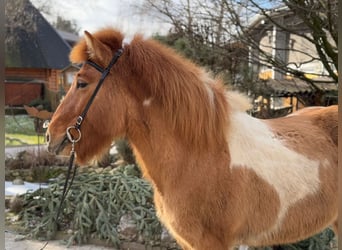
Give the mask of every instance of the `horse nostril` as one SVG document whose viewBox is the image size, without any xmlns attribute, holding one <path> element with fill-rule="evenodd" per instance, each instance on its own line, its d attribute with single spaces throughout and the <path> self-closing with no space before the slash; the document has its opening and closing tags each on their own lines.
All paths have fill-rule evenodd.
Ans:
<svg viewBox="0 0 342 250">
<path fill-rule="evenodd" d="M 49 133 L 46 133 L 46 137 L 44 138 L 46 138 L 46 142 L 49 143 L 50 139 Z"/>
</svg>

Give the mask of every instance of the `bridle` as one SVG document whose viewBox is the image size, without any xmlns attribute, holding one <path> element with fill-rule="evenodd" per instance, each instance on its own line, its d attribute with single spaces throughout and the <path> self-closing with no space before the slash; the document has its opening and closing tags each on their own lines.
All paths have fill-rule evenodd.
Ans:
<svg viewBox="0 0 342 250">
<path fill-rule="evenodd" d="M 71 143 L 72 147 L 71 148 L 69 163 L 68 169 L 63 189 L 62 196 L 56 216 L 55 220 L 57 224 L 59 218 L 65 198 L 72 185 L 75 176 L 77 171 L 77 165 L 74 166 L 74 161 L 76 157 L 75 144 L 80 141 L 81 137 L 81 132 L 80 128 L 89 110 L 89 109 L 95 98 L 104 81 L 110 72 L 111 69 L 123 53 L 123 48 L 119 48 L 116 52 L 110 62 L 106 68 L 104 68 L 92 61 L 88 59 L 85 63 L 91 66 L 101 73 L 101 76 L 98 82 L 96 87 L 82 112 L 78 117 L 74 126 L 69 126 L 66 130 L 66 136 L 62 143 L 64 143 L 67 139 Z M 43 250 L 47 246 L 48 242 L 46 244 L 39 250 Z M 75 130 L 76 136 L 73 136 L 71 131 Z"/>
<path fill-rule="evenodd" d="M 76 121 L 76 124 L 67 128 L 66 132 L 67 138 L 72 145 L 69 168 L 68 171 L 63 191 L 62 196 L 62 200 L 59 207 L 61 207 L 66 195 L 72 184 L 72 177 L 68 190 L 67 188 L 70 175 L 76 154 L 75 149 L 75 145 L 81 138 L 81 132 L 80 128 L 88 112 L 90 107 L 94 100 L 99 90 L 114 64 L 115 64 L 123 52 L 123 49 L 119 49 L 114 55 L 112 59 L 106 68 L 103 68 L 94 62 L 89 60 L 84 63 L 91 65 L 102 74 L 96 87 L 94 90 L 83 111 Z M 74 130 L 77 132 L 77 136 L 75 138 L 71 133 L 72 130 Z M 60 208 L 57 214 L 56 222 L 60 213 Z M 73 176 L 74 178 L 76 170 L 75 166 Z"/>
<path fill-rule="evenodd" d="M 112 59 L 106 68 L 103 68 L 94 62 L 88 59 L 85 63 L 93 67 L 102 74 L 100 79 L 93 93 L 80 116 L 78 117 L 75 125 L 68 128 L 67 131 L 67 135 L 68 135 L 68 131 L 73 128 L 79 131 L 79 129 L 82 123 L 85 118 L 90 107 L 94 100 L 94 99 L 103 83 L 105 79 L 108 75 L 110 71 L 113 66 L 117 61 L 122 54 L 123 53 L 123 49 L 118 49 L 116 53 L 114 55 Z M 68 138 L 71 143 L 73 139 L 70 140 L 69 135 Z"/>
</svg>

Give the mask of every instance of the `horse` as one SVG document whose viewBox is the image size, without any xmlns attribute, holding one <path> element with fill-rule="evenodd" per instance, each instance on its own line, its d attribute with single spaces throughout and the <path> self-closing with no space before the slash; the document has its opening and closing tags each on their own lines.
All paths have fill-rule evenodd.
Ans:
<svg viewBox="0 0 342 250">
<path fill-rule="evenodd" d="M 105 28 L 92 33 L 85 31 L 84 36 L 74 47 L 70 53 L 71 63 L 82 64 L 68 92 L 55 111 L 47 130 L 48 151 L 66 156 L 74 148 L 77 155 L 77 164 L 82 165 L 101 158 L 116 138 L 128 138 L 144 177 L 150 181 L 154 192 L 154 202 L 158 217 L 182 248 L 187 250 L 230 249 L 237 245 L 260 246 L 285 244 L 302 240 L 330 226 L 337 230 L 338 207 L 337 202 L 338 179 L 337 148 L 338 106 L 304 109 L 297 114 L 275 119 L 260 120 L 251 116 L 245 111 L 251 107 L 247 96 L 226 88 L 221 77 L 215 77 L 201 67 L 156 41 L 136 33 L 130 42 L 124 42 L 124 33 L 113 28 Z M 79 122 L 79 116 L 90 97 L 93 101 L 79 131 L 83 134 L 77 143 L 66 140 L 66 130 Z M 123 53 L 108 71 L 107 78 L 102 77 L 101 73 L 119 49 Z M 103 83 L 96 96 L 92 96 L 99 80 Z M 76 130 L 72 128 L 71 136 L 78 136 Z"/>
</svg>

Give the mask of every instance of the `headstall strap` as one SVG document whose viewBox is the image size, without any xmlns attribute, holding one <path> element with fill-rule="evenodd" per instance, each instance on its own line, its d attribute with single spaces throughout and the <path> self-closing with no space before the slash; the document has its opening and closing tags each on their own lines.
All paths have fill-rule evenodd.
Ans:
<svg viewBox="0 0 342 250">
<path fill-rule="evenodd" d="M 113 66 L 117 61 L 122 54 L 123 53 L 123 49 L 121 48 L 115 53 L 112 59 L 106 68 L 104 70 L 102 67 L 95 63 L 91 61 L 86 61 L 86 63 L 92 66 L 100 72 L 102 73 L 101 77 L 92 95 L 89 100 L 80 116 L 78 118 L 75 126 L 76 128 L 80 128 L 81 124 L 85 118 L 88 111 L 97 94 L 105 79 L 108 75 L 110 71 Z"/>
<path fill-rule="evenodd" d="M 105 72 L 104 71 L 104 69 L 102 67 L 90 60 L 86 61 L 86 63 L 90 65 L 100 72 L 101 73 Z"/>
<path fill-rule="evenodd" d="M 105 69 L 100 66 L 94 62 L 88 60 L 86 63 L 92 66 L 102 74 L 100 79 L 92 95 L 88 101 L 83 111 L 76 121 L 75 125 L 68 127 L 66 131 L 66 137 L 71 144 L 71 149 L 68 169 L 63 189 L 62 196 L 59 207 L 57 211 L 56 218 L 55 220 L 57 224 L 60 214 L 62 210 L 62 206 L 67 195 L 72 185 L 75 176 L 77 171 L 77 165 L 73 169 L 74 163 L 75 157 L 76 159 L 75 145 L 81 138 L 81 133 L 80 128 L 82 123 L 85 118 L 88 111 L 105 79 L 108 75 L 110 71 L 113 66 L 117 61 L 123 52 L 122 48 L 117 51 L 108 65 Z M 43 250 L 48 245 L 47 241 L 44 246 L 39 250 Z M 70 132 L 74 130 L 74 135 Z M 73 168 L 72 177 L 71 174 Z"/>
</svg>

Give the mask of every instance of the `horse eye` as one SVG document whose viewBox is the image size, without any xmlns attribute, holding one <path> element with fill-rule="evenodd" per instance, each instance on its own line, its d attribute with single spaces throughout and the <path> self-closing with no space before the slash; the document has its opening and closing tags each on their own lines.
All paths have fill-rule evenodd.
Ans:
<svg viewBox="0 0 342 250">
<path fill-rule="evenodd" d="M 80 88 L 84 88 L 89 84 L 84 82 L 78 81 L 77 82 L 77 87 L 76 85 L 77 89 Z"/>
</svg>

